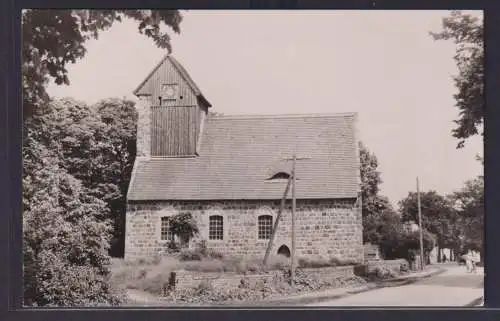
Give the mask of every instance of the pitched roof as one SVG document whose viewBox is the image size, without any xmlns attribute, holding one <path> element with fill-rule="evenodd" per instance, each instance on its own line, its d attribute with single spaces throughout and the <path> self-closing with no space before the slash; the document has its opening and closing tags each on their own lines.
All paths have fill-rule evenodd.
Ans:
<svg viewBox="0 0 500 321">
<path fill-rule="evenodd" d="M 355 131 L 356 114 L 338 114 L 330 115 L 235 116 L 210 116 L 206 118 L 199 157 L 190 158 L 165 158 L 137 159 L 128 194 L 128 201 L 151 200 L 208 200 L 251 199 L 281 199 L 287 180 L 268 180 L 277 172 L 289 172 L 291 168 L 291 161 L 286 159 L 291 158 L 294 152 L 299 159 L 296 163 L 296 173 L 297 177 L 296 194 L 297 199 L 340 198 L 356 198 L 360 189 L 359 180 L 360 175 L 358 149 Z"/>
<path fill-rule="evenodd" d="M 133 92 L 135 96 L 139 93 L 142 88 L 151 77 L 165 61 L 169 61 L 179 73 L 184 80 L 186 81 L 197 97 L 203 100 L 210 107 L 212 106 L 203 94 L 200 89 L 190 76 L 187 71 L 174 57 L 167 53 L 162 59 L 152 70 L 148 75 Z"/>
</svg>

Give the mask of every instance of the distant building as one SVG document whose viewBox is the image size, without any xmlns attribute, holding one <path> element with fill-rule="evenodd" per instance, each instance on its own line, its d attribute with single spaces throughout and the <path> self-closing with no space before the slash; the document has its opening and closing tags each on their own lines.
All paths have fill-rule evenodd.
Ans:
<svg viewBox="0 0 500 321">
<path fill-rule="evenodd" d="M 209 114 L 210 103 L 177 60 L 168 54 L 154 69 L 135 91 L 140 101 L 137 107 L 138 115 L 137 154 L 127 198 L 125 258 L 133 258 L 152 255 L 162 251 L 173 237 L 167 218 L 180 213 L 191 213 L 201 232 L 186 244 L 192 248 L 204 240 L 207 247 L 232 256 L 264 256 L 282 197 L 290 174 L 293 153 L 299 158 L 296 165 L 297 177 L 296 256 L 349 259 L 358 262 L 363 261 L 362 222 L 360 199 L 360 170 L 358 144 L 356 137 L 356 114 L 252 116 L 221 116 Z M 289 256 L 291 249 L 291 193 L 278 228 L 272 252 Z"/>
</svg>

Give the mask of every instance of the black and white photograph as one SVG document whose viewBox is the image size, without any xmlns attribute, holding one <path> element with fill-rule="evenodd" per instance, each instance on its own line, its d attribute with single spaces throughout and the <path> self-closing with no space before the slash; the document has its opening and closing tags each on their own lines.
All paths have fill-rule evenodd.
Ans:
<svg viewBox="0 0 500 321">
<path fill-rule="evenodd" d="M 133 307 L 145 308 L 212 307 L 230 308 L 429 307 L 484 306 L 484 149 L 483 145 L 484 75 L 483 11 L 448 10 L 157 10 L 25 9 L 22 13 L 22 93 L 23 97 L 22 184 L 23 306 L 32 308 Z"/>
</svg>

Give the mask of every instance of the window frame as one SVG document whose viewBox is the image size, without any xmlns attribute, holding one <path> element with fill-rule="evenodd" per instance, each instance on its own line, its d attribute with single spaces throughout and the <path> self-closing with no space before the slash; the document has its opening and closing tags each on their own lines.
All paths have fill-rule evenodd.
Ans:
<svg viewBox="0 0 500 321">
<path fill-rule="evenodd" d="M 170 224 L 170 216 L 161 216 L 160 219 L 160 241 L 166 243 L 174 242 L 175 240 L 175 236 L 171 229 Z M 164 223 L 165 221 L 168 225 L 167 235 L 170 234 L 170 238 L 163 239 L 164 231 Z"/>
<path fill-rule="evenodd" d="M 207 239 L 210 241 L 224 241 L 225 237 L 224 222 L 224 216 L 219 214 L 212 214 L 208 216 L 208 232 Z M 220 218 L 220 227 L 216 224 L 212 225 L 212 218 L 219 220 Z M 217 231 L 217 230 L 212 233 L 212 228 L 221 228 L 220 232 Z M 219 236 L 220 234 L 220 238 L 211 238 L 212 234 L 213 235 Z"/>
<path fill-rule="evenodd" d="M 267 214 L 259 214 L 257 218 L 257 239 L 260 240 L 270 240 L 270 239 L 272 235 L 274 219 L 273 215 Z M 270 224 L 267 224 L 267 221 L 270 217 Z M 266 236 L 267 232 L 268 233 L 268 237 L 260 237 L 262 236 Z M 268 231 L 266 230 L 268 227 Z M 263 220 L 265 219 L 266 221 Z"/>
</svg>

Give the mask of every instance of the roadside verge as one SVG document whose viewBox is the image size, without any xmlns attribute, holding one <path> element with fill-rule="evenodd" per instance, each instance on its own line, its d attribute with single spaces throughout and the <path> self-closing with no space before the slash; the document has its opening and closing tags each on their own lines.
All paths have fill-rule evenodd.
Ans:
<svg viewBox="0 0 500 321">
<path fill-rule="evenodd" d="M 442 268 L 435 268 L 424 272 L 419 272 L 412 275 L 408 275 L 371 283 L 361 287 L 333 289 L 306 293 L 291 296 L 271 298 L 266 300 L 250 302 L 226 302 L 217 304 L 217 306 L 261 306 L 291 306 L 304 305 L 329 300 L 334 300 L 361 293 L 387 287 L 394 287 L 407 285 L 422 279 L 434 276 L 445 272 L 446 270 Z"/>
</svg>

